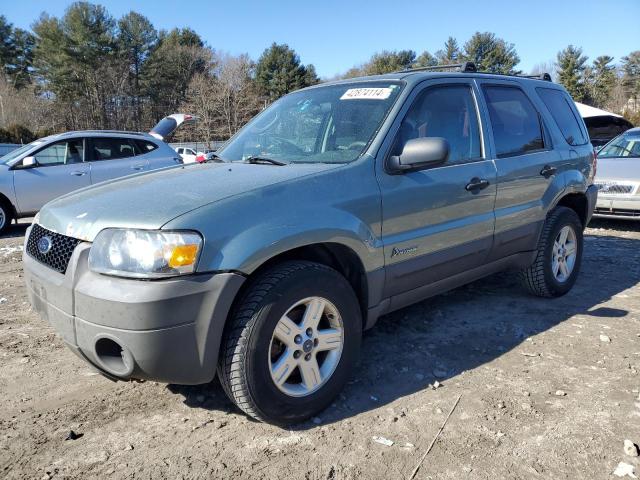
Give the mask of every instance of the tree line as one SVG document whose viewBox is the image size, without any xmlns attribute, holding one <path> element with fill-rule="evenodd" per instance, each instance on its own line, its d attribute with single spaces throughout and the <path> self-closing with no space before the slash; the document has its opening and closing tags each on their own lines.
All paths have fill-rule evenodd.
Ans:
<svg viewBox="0 0 640 480">
<path fill-rule="evenodd" d="M 181 111 L 195 114 L 201 119 L 192 127 L 178 131 L 178 139 L 206 141 L 226 139 L 269 103 L 289 92 L 321 82 L 313 65 L 304 65 L 298 54 L 288 46 L 272 43 L 256 61 L 246 54 L 234 56 L 212 48 L 191 28 L 159 30 L 144 16 L 134 11 L 116 19 L 103 6 L 82 1 L 72 4 L 60 18 L 43 13 L 29 31 L 14 27 L 6 17 L 0 15 L 0 54 L 4 70 L 0 78 L 0 142 L 25 143 L 43 135 L 62 131 L 85 129 L 117 129 L 147 131 L 164 115 Z M 600 56 L 590 64 L 580 48 L 571 45 L 558 53 L 557 60 L 537 65 L 532 74 L 546 69 L 579 101 L 625 114 L 635 123 L 640 122 L 637 105 L 640 94 L 640 51 L 632 51 L 616 65 L 610 56 Z M 504 74 L 518 74 L 519 57 L 514 45 L 490 32 L 478 32 L 461 45 L 451 36 L 438 51 L 418 53 L 412 50 L 377 52 L 364 64 L 353 67 L 338 78 L 387 73 L 404 69 L 472 61 L 483 71 Z"/>
</svg>

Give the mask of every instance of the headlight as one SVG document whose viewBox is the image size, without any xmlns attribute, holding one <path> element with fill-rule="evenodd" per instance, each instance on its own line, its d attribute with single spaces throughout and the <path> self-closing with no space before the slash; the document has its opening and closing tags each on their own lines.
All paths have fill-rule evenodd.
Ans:
<svg viewBox="0 0 640 480">
<path fill-rule="evenodd" d="M 91 247 L 89 255 L 89 266 L 92 271 L 117 276 L 137 278 L 161 278 L 194 273 L 202 242 L 202 237 L 194 232 L 181 232 L 123 229 L 104 229 L 97 235 Z"/>
</svg>

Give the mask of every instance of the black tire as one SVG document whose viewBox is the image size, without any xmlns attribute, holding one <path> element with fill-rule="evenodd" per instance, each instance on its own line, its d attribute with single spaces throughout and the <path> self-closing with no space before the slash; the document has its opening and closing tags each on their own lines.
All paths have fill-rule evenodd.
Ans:
<svg viewBox="0 0 640 480">
<path fill-rule="evenodd" d="M 579 274 L 583 249 L 583 225 L 575 211 L 566 207 L 556 207 L 547 216 L 538 244 L 536 259 L 528 268 L 522 270 L 519 275 L 522 284 L 533 295 L 550 298 L 562 296 L 571 290 Z M 552 270 L 553 253 L 554 243 L 560 232 L 566 226 L 572 227 L 576 240 L 576 258 L 574 267 L 567 279 L 559 282 Z"/>
<path fill-rule="evenodd" d="M 300 422 L 312 416 L 327 407 L 344 386 L 357 362 L 362 336 L 362 316 L 356 296 L 347 280 L 333 269 L 320 264 L 303 261 L 290 261 L 275 266 L 251 281 L 228 320 L 222 340 L 218 370 L 220 381 L 228 397 L 244 412 L 255 419 L 282 426 Z M 301 397 L 290 396 L 280 390 L 272 379 L 269 359 L 272 335 L 279 320 L 295 303 L 312 296 L 318 296 L 329 300 L 337 309 L 342 320 L 343 334 L 343 345 L 339 360 L 333 372 L 319 389 Z"/>
<path fill-rule="evenodd" d="M 13 220 L 13 210 L 8 202 L 0 198 L 0 236 L 6 233 L 10 227 Z"/>
</svg>

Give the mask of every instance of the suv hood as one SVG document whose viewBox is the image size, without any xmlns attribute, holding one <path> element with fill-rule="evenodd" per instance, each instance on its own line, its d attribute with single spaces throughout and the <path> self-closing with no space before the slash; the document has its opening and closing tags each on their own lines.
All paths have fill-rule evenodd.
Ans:
<svg viewBox="0 0 640 480">
<path fill-rule="evenodd" d="M 203 165 L 195 164 L 165 169 L 98 184 L 55 199 L 44 206 L 35 221 L 50 231 L 92 242 L 98 232 L 107 227 L 158 229 L 174 218 L 205 205 L 268 186 L 336 168 L 341 164 L 296 164 L 284 166 L 256 165 L 239 163 L 215 163 Z"/>
<path fill-rule="evenodd" d="M 596 181 L 607 180 L 623 180 L 639 182 L 640 180 L 640 158 L 598 158 L 596 178 Z"/>
</svg>

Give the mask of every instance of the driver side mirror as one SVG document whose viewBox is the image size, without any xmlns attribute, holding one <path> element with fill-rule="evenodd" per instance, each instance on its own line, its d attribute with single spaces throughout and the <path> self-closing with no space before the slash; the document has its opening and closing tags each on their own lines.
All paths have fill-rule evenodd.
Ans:
<svg viewBox="0 0 640 480">
<path fill-rule="evenodd" d="M 22 159 L 22 160 L 16 167 L 20 169 L 27 169 L 36 167 L 38 164 L 34 156 L 27 156 Z"/>
<path fill-rule="evenodd" d="M 450 148 L 448 141 L 440 137 L 422 137 L 412 139 L 406 142 L 400 155 L 389 157 L 388 166 L 392 174 L 398 174 L 430 168 L 444 164 L 449 156 Z"/>
</svg>

